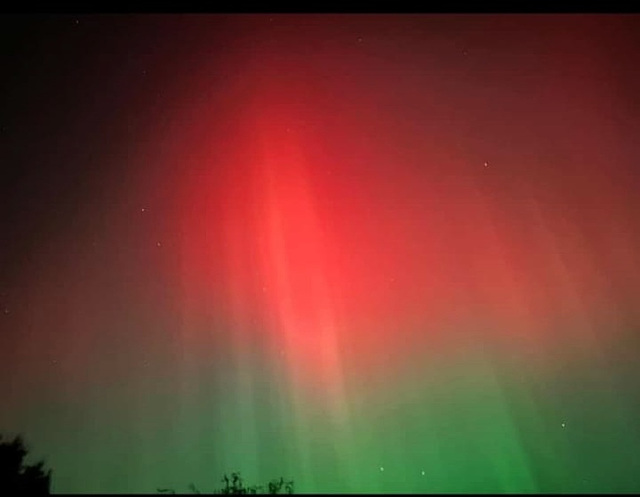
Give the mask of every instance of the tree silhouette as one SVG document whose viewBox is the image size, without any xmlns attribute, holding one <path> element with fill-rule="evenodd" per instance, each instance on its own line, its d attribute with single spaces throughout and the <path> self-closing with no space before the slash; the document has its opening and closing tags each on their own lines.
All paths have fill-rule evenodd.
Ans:
<svg viewBox="0 0 640 497">
<path fill-rule="evenodd" d="M 211 494 L 242 495 L 269 494 L 294 494 L 293 490 L 294 486 L 293 481 L 285 481 L 282 477 L 278 480 L 273 480 L 267 483 L 266 487 L 258 485 L 248 486 L 242 479 L 240 473 L 232 473 L 230 477 L 225 474 L 221 480 L 224 485 L 222 488 L 214 490 Z M 189 488 L 193 494 L 202 494 L 192 482 L 189 486 Z M 175 494 L 174 489 L 158 489 L 158 493 Z"/>
<path fill-rule="evenodd" d="M 11 441 L 5 440 L 0 434 L 0 495 L 9 495 L 22 494 L 37 495 L 50 494 L 50 488 L 51 470 L 44 471 L 44 462 L 40 461 L 32 465 L 27 465 L 24 461 L 28 451 L 21 436 L 17 436 Z"/>
</svg>

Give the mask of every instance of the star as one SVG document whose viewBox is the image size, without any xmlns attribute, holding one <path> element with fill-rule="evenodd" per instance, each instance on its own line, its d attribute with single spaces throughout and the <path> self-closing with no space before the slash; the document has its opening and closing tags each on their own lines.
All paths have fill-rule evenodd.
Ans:
<svg viewBox="0 0 640 497">
<path fill-rule="evenodd" d="M 161 247 L 162 246 L 161 242 L 158 242 L 156 243 L 157 247 Z"/>
<path fill-rule="evenodd" d="M 146 208 L 142 207 L 144 208 L 141 208 L 141 212 L 144 212 L 142 213 L 146 212 Z"/>
<path fill-rule="evenodd" d="M 381 473 L 382 472 L 384 471 L 384 467 L 381 466 L 380 469 Z"/>
<path fill-rule="evenodd" d="M 424 476 L 425 475 L 425 471 L 423 471 L 425 470 L 421 471 L 421 475 Z"/>
<path fill-rule="evenodd" d="M 561 425 L 562 428 L 565 428 L 566 427 L 566 423 L 562 422 Z"/>
<path fill-rule="evenodd" d="M 484 163 L 484 167 L 488 167 L 488 163 L 486 160 Z"/>
</svg>

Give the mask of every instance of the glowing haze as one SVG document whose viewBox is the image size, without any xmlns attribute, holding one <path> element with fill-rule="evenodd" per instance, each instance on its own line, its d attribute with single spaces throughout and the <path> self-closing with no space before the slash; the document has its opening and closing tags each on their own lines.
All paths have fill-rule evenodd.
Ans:
<svg viewBox="0 0 640 497">
<path fill-rule="evenodd" d="M 33 253 L 37 264 L 21 267 L 11 281 L 26 307 L 6 318 L 19 359 L 8 359 L 4 369 L 14 377 L 9 409 L 0 419 L 10 429 L 23 431 L 54 467 L 54 489 L 63 492 L 145 492 L 162 486 L 182 489 L 192 481 L 207 491 L 225 471 L 239 470 L 252 480 L 283 476 L 293 478 L 300 491 L 443 492 L 640 491 L 635 448 L 640 441 L 635 360 L 639 319 L 638 128 L 637 16 L 406 16 L 242 15 L 148 18 L 149 25 L 170 39 L 154 49 L 156 79 L 148 92 L 162 95 L 153 108 L 148 95 L 132 101 L 141 124 L 136 135 L 114 145 L 114 157 L 101 158 L 102 243 L 95 244 L 95 219 L 87 214 L 42 243 L 50 249 Z"/>
</svg>

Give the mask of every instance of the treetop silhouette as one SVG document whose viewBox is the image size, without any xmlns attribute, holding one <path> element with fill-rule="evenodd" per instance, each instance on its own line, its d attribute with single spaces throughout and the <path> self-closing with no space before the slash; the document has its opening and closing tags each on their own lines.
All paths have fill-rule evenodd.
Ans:
<svg viewBox="0 0 640 497">
<path fill-rule="evenodd" d="M 44 460 L 31 465 L 25 464 L 25 459 L 28 453 L 28 449 L 25 444 L 22 437 L 18 434 L 12 441 L 4 440 L 0 434 L 0 494 L 5 495 L 25 494 L 34 495 L 50 495 L 51 470 L 44 470 Z"/>
<path fill-rule="evenodd" d="M 234 472 L 230 477 L 225 474 L 221 480 L 224 485 L 222 488 L 214 490 L 211 494 L 240 495 L 271 494 L 294 494 L 293 490 L 294 486 L 293 481 L 285 481 L 282 477 L 278 480 L 272 480 L 265 486 L 258 485 L 248 486 L 243 480 L 240 473 Z M 172 489 L 158 489 L 158 493 L 171 494 L 177 493 Z M 201 493 L 192 482 L 189 487 L 192 493 L 197 494 Z"/>
</svg>

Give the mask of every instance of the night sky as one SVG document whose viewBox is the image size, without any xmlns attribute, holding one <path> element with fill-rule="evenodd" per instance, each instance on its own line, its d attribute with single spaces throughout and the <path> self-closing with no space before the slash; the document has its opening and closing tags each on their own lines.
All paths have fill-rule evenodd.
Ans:
<svg viewBox="0 0 640 497">
<path fill-rule="evenodd" d="M 157 488 L 217 488 L 222 474 L 236 471 L 255 484 L 284 475 L 301 492 L 640 492 L 640 15 L 155 15 L 0 16 L 0 431 L 24 434 L 35 458 L 44 458 L 53 471 L 54 492 L 155 492 Z"/>
</svg>

